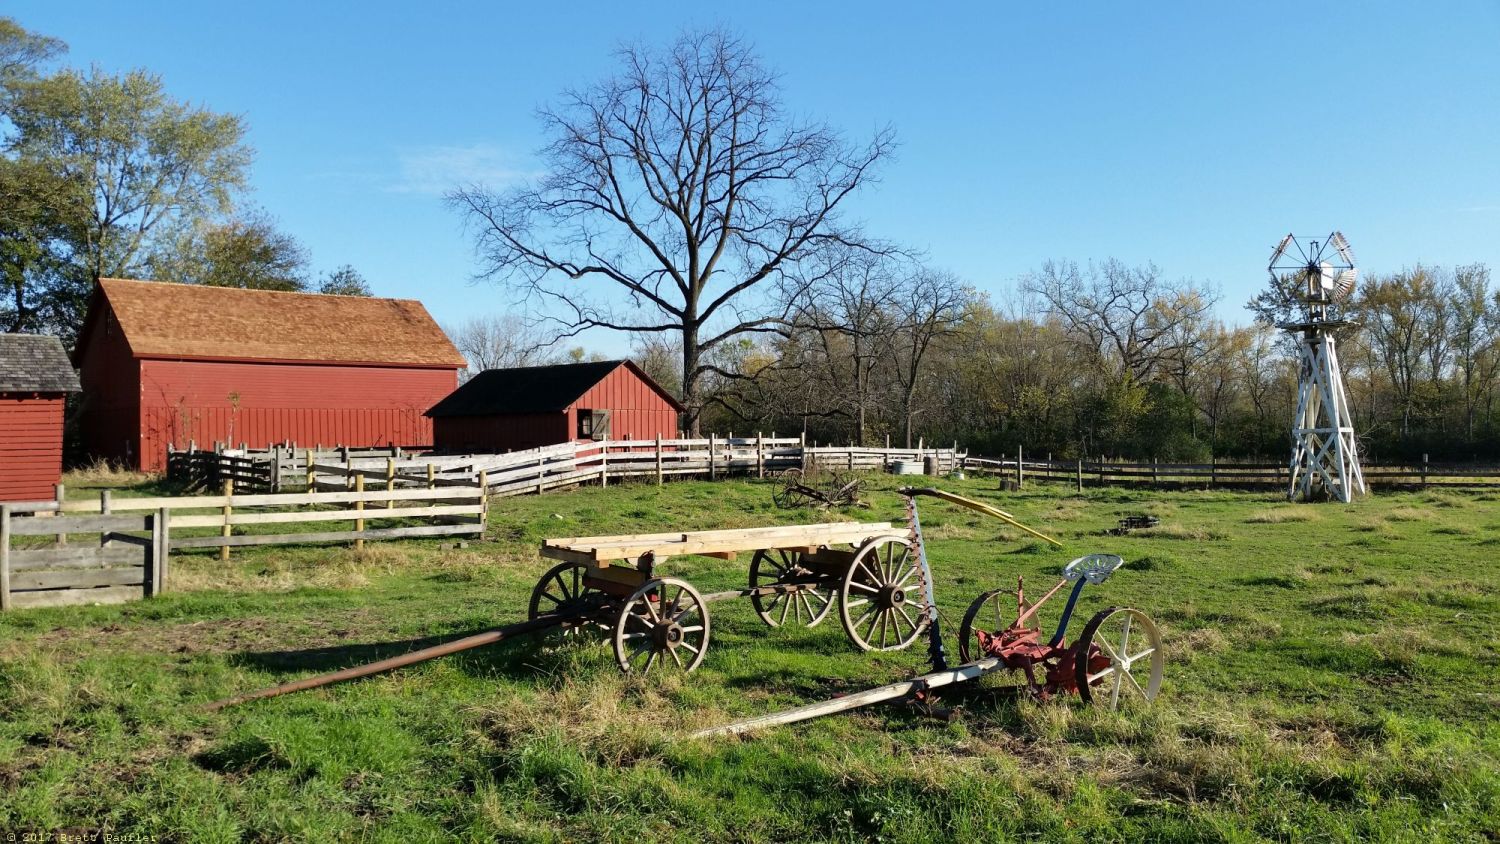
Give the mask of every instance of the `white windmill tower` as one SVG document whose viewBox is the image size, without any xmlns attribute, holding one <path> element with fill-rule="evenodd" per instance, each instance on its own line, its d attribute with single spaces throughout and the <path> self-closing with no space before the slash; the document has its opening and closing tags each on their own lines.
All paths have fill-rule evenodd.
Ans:
<svg viewBox="0 0 1500 844">
<path fill-rule="evenodd" d="M 1351 323 L 1329 317 L 1329 306 L 1350 296 L 1358 278 L 1354 258 L 1346 238 L 1337 230 L 1321 241 L 1288 235 L 1277 245 L 1268 267 L 1273 284 L 1301 304 L 1303 321 L 1278 325 L 1298 340 L 1300 370 L 1297 407 L 1293 421 L 1288 497 L 1310 499 L 1319 493 L 1348 503 L 1355 493 L 1367 492 L 1358 458 L 1351 413 L 1337 356 L 1334 330 Z"/>
</svg>

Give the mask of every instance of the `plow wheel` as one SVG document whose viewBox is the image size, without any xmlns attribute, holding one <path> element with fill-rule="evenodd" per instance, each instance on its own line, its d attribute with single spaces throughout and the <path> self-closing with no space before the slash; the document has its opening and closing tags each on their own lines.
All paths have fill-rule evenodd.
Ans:
<svg viewBox="0 0 1500 844">
<path fill-rule="evenodd" d="M 787 622 L 812 627 L 822 622 L 832 609 L 834 596 L 832 590 L 822 584 L 820 576 L 802 565 L 803 552 L 774 550 L 757 550 L 750 566 L 749 584 L 751 589 L 783 585 L 800 588 L 784 593 L 752 594 L 751 599 L 756 613 L 768 626 L 777 627 Z"/>
<path fill-rule="evenodd" d="M 792 509 L 804 506 L 808 503 L 809 499 L 803 486 L 803 474 L 802 469 L 787 469 L 776 479 L 778 486 L 773 493 L 773 501 L 780 509 Z"/>
<path fill-rule="evenodd" d="M 655 667 L 689 672 L 697 668 L 706 654 L 710 632 L 708 611 L 699 593 L 685 581 L 674 578 L 657 578 L 647 582 L 624 601 L 615 622 L 613 646 L 617 662 L 624 672 L 647 674 Z"/>
<path fill-rule="evenodd" d="M 545 613 L 596 608 L 602 596 L 600 592 L 584 584 L 585 566 L 580 563 L 563 562 L 548 570 L 533 588 L 528 609 L 528 620 Z M 564 637 L 573 637 L 581 634 L 586 630 L 599 630 L 604 626 L 595 620 L 585 624 L 569 627 L 561 631 Z"/>
<path fill-rule="evenodd" d="M 1083 700 L 1117 708 L 1121 700 L 1133 698 L 1145 702 L 1153 700 L 1160 687 L 1164 663 L 1164 655 L 1159 631 L 1148 615 L 1134 608 L 1112 607 L 1097 613 L 1087 624 L 1080 638 L 1074 645 L 1076 678 L 1079 694 Z"/>
<path fill-rule="evenodd" d="M 895 536 L 885 536 L 869 540 L 859 549 L 843 580 L 839 593 L 840 618 L 846 633 L 854 644 L 862 650 L 898 650 L 907 647 L 921 635 L 928 623 L 923 603 L 920 564 L 907 538 Z"/>
<path fill-rule="evenodd" d="M 1004 613 L 1013 604 L 1014 592 L 1006 589 L 994 589 L 981 594 L 968 608 L 963 617 L 959 631 L 959 663 L 963 664 L 985 657 L 974 631 L 983 630 L 988 634 L 999 635 L 1007 626 L 1003 619 Z"/>
</svg>

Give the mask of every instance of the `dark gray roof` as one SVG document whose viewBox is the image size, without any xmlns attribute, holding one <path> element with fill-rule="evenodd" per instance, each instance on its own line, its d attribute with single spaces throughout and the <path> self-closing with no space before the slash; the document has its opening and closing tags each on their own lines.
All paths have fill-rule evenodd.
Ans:
<svg viewBox="0 0 1500 844">
<path fill-rule="evenodd" d="M 426 412 L 429 417 L 461 417 L 516 413 L 534 413 L 565 410 L 618 367 L 627 366 L 680 411 L 681 405 L 630 361 L 606 361 L 486 370 L 476 375 Z"/>
<path fill-rule="evenodd" d="M 61 343 L 56 337 L 39 335 L 0 334 L 0 392 L 75 392 L 80 390 L 79 380 Z"/>
</svg>

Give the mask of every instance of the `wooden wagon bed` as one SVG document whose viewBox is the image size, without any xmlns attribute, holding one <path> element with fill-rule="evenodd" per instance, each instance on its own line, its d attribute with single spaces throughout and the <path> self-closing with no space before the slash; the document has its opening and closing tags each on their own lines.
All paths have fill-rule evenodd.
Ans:
<svg viewBox="0 0 1500 844">
<path fill-rule="evenodd" d="M 634 563 L 649 554 L 655 564 L 674 556 L 704 556 L 733 559 L 738 552 L 764 550 L 796 550 L 810 553 L 818 548 L 835 545 L 858 544 L 871 537 L 900 532 L 889 523 L 835 522 L 803 525 L 644 534 L 561 538 L 544 540 L 541 550 L 542 556 L 567 562 L 584 563 L 592 567 L 606 567 L 616 562 Z"/>
</svg>

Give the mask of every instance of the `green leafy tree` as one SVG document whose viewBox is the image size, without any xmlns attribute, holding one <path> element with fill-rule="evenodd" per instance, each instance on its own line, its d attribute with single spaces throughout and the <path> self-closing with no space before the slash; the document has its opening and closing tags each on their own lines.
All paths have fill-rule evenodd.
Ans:
<svg viewBox="0 0 1500 844">
<path fill-rule="evenodd" d="M 361 274 L 350 265 L 346 264 L 334 271 L 323 276 L 318 283 L 317 292 L 328 295 L 359 296 L 371 296 L 372 292 L 367 282 Z"/>
<path fill-rule="evenodd" d="M 154 279 L 211 286 L 288 291 L 306 290 L 307 252 L 296 239 L 276 229 L 273 223 L 263 215 L 246 215 L 220 223 L 197 222 L 180 235 L 162 243 L 148 262 L 148 272 Z"/>
<path fill-rule="evenodd" d="M 139 275 L 160 236 L 185 223 L 229 212 L 234 194 L 243 187 L 252 152 L 243 143 L 244 127 L 240 117 L 220 114 L 170 98 L 157 76 L 138 70 L 114 77 L 96 69 L 86 74 L 68 69 L 47 77 L 15 80 L 7 83 L 6 112 L 14 131 L 4 145 L 11 160 L 48 168 L 62 183 L 87 185 L 82 206 L 65 214 L 67 263 L 49 276 L 44 288 L 54 330 L 69 338 L 76 332 L 91 284 L 100 277 Z"/>
</svg>

